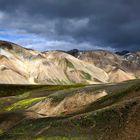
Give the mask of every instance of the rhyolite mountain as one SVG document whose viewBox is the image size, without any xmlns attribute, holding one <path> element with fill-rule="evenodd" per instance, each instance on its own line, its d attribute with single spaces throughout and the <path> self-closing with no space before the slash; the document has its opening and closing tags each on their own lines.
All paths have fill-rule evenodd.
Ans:
<svg viewBox="0 0 140 140">
<path fill-rule="evenodd" d="M 127 80 L 135 79 L 140 77 L 140 57 L 139 52 L 132 53 L 128 53 L 124 55 L 118 55 L 114 53 L 106 51 L 101 50 L 93 51 L 80 51 L 76 50 L 67 52 L 59 51 L 51 51 L 41 52 L 30 49 L 28 49 L 13 43 L 5 41 L 0 41 L 0 83 L 11 84 L 52 84 L 56 85 L 63 84 L 63 85 L 79 83 L 86 84 L 93 84 L 108 83 L 119 82 Z"/>
<path fill-rule="evenodd" d="M 108 51 L 100 50 L 90 51 L 86 51 L 72 50 L 67 52 L 68 53 L 72 55 L 82 61 L 87 62 L 96 66 L 97 67 L 102 69 L 108 74 L 109 78 L 109 82 L 119 82 L 132 79 L 139 78 L 140 78 L 140 51 L 134 52 L 125 51 L 114 53 Z"/>
</svg>

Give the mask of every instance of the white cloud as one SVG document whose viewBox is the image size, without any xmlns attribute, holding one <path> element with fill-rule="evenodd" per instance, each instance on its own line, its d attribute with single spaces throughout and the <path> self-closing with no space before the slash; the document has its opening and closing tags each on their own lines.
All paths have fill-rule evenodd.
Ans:
<svg viewBox="0 0 140 140">
<path fill-rule="evenodd" d="M 0 29 L 0 38 L 1 40 L 5 40 L 13 42 L 18 44 L 24 47 L 29 48 L 30 48 L 41 51 L 52 50 L 68 50 L 75 49 L 86 50 L 104 49 L 104 45 L 103 47 L 94 45 L 89 43 L 90 42 L 77 42 L 73 39 L 67 40 L 67 38 L 64 38 L 60 40 L 57 40 L 57 39 L 44 37 L 40 35 L 32 34 L 30 32 L 30 34 L 23 30 L 6 29 L 2 29 L 1 31 Z M 106 50 L 115 51 L 114 49 L 110 47 L 106 47 Z"/>
<path fill-rule="evenodd" d="M 62 40 L 47 40 L 44 38 L 42 38 L 38 36 L 33 36 L 35 37 L 28 38 L 17 40 L 17 44 L 18 43 L 23 46 L 28 48 L 32 48 L 36 50 L 42 51 L 53 50 L 69 50 L 73 49 L 86 50 L 84 49 L 89 50 L 104 49 L 104 47 L 94 45 L 94 47 L 91 43 L 90 45 L 88 42 L 75 43 L 77 42 L 70 42 Z M 116 51 L 116 50 L 108 46 L 107 48 L 106 46 L 106 50 L 112 51 Z"/>
</svg>

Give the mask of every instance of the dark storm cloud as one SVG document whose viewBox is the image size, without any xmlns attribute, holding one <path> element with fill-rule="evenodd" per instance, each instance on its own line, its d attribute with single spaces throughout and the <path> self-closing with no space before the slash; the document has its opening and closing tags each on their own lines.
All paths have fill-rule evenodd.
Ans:
<svg viewBox="0 0 140 140">
<path fill-rule="evenodd" d="M 140 43 L 140 14 L 139 16 L 140 10 L 140 1 L 138 0 L 77 0 L 23 0 L 0 0 L 0 27 L 13 28 L 23 30 L 28 33 L 32 33 L 43 37 L 52 40 L 67 42 L 72 45 L 73 44 L 79 44 L 81 43 L 86 44 L 90 44 L 89 46 L 94 49 L 95 46 L 99 46 L 102 48 L 108 47 L 120 49 L 128 49 L 130 50 L 139 49 Z M 85 45 L 86 50 L 87 45 Z M 70 46 L 67 47 L 70 49 Z"/>
</svg>

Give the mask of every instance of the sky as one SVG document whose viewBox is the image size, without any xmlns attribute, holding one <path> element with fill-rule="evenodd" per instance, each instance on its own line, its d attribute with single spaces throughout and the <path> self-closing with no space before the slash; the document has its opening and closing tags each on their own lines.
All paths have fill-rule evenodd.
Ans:
<svg viewBox="0 0 140 140">
<path fill-rule="evenodd" d="M 21 45 L 25 47 L 43 51 L 50 50 L 69 50 L 73 49 L 88 50 L 101 49 L 113 51 L 124 50 L 140 50 L 140 0 L 0 0 L 0 40 L 5 40 L 13 42 Z"/>
</svg>

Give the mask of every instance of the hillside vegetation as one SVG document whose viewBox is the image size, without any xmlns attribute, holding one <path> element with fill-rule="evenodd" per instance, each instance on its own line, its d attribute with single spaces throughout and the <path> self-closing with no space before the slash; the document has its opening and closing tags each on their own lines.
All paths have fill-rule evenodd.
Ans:
<svg viewBox="0 0 140 140">
<path fill-rule="evenodd" d="M 44 85 L 36 86 L 7 85 L 6 89 L 4 84 L 0 86 L 1 91 L 0 92 L 0 139 L 5 140 L 28 140 L 32 139 L 39 140 L 70 140 L 68 139 L 77 140 L 139 140 L 140 138 L 140 80 L 133 80 L 116 84 L 87 85 L 83 85 L 55 86 L 48 86 Z M 13 93 L 9 92 L 13 90 Z"/>
</svg>

